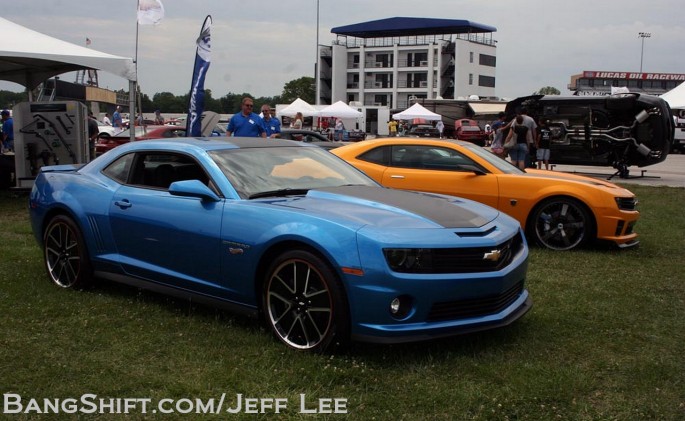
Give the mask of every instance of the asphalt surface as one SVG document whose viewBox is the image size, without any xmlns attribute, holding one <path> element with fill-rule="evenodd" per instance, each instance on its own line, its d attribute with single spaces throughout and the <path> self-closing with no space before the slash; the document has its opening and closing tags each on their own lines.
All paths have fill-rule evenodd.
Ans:
<svg viewBox="0 0 685 421">
<path fill-rule="evenodd" d="M 613 176 L 617 171 L 611 167 L 568 165 L 554 165 L 552 171 L 562 171 L 606 180 L 610 177 L 612 177 L 609 181 L 621 184 L 637 184 L 655 186 L 685 187 L 685 154 L 669 154 L 664 162 L 654 165 L 643 167 L 630 166 L 629 178 L 621 178 L 617 175 Z"/>
</svg>

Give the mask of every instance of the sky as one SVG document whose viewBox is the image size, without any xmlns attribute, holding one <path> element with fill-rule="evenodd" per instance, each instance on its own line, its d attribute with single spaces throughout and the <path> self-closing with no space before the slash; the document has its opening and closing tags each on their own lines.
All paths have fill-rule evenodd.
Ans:
<svg viewBox="0 0 685 421">
<path fill-rule="evenodd" d="M 315 76 L 318 4 L 318 38 L 321 45 L 330 45 L 336 36 L 329 31 L 334 27 L 397 16 L 434 18 L 463 19 L 498 28 L 493 36 L 497 43 L 496 96 L 511 98 L 528 95 L 546 86 L 552 86 L 567 94 L 571 76 L 586 70 L 639 72 L 642 57 L 642 72 L 667 73 L 685 73 L 685 58 L 681 46 L 685 36 L 685 10 L 681 0 L 579 0 L 569 1 L 547 0 L 300 0 L 263 0 L 256 2 L 225 0 L 162 0 L 166 15 L 159 25 L 139 25 L 136 44 L 136 0 L 85 1 L 81 0 L 4 0 L 0 5 L 0 15 L 8 20 L 62 40 L 82 45 L 88 37 L 92 42 L 90 48 L 111 54 L 135 58 L 137 49 L 138 77 L 142 92 L 151 97 L 156 93 L 165 92 L 181 95 L 189 91 L 195 52 L 195 42 L 205 17 L 212 15 L 212 59 L 205 85 L 216 99 L 229 93 L 248 93 L 256 97 L 281 95 L 285 83 L 303 76 Z M 99 72 L 100 87 L 128 90 L 128 83 L 123 78 Z M 22 91 L 23 87 L 9 82 L 0 82 L 0 89 Z M 639 38 L 638 32 L 652 33 L 650 38 Z M 61 77 L 66 80 L 76 77 L 71 74 Z"/>
</svg>

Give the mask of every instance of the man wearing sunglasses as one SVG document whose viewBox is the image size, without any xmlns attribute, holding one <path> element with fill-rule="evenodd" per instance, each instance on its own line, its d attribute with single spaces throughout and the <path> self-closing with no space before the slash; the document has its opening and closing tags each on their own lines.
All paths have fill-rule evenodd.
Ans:
<svg viewBox="0 0 685 421">
<path fill-rule="evenodd" d="M 253 99 L 249 97 L 245 97 L 242 101 L 241 106 L 241 112 L 233 115 L 227 127 L 227 136 L 246 137 L 259 137 L 266 138 L 266 130 L 262 118 L 252 111 L 254 104 Z"/>
</svg>

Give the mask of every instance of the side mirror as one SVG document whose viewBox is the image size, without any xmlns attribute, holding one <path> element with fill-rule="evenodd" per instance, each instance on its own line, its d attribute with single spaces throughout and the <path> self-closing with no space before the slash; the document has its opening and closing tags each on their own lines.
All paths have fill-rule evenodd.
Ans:
<svg viewBox="0 0 685 421">
<path fill-rule="evenodd" d="M 185 180 L 171 183 L 168 190 L 171 195 L 186 197 L 194 197 L 215 202 L 222 200 L 206 185 L 198 180 Z"/>
<path fill-rule="evenodd" d="M 474 172 L 477 175 L 485 175 L 486 173 L 479 168 L 473 165 L 467 164 L 463 164 L 458 166 L 459 169 L 462 170 Z"/>
</svg>

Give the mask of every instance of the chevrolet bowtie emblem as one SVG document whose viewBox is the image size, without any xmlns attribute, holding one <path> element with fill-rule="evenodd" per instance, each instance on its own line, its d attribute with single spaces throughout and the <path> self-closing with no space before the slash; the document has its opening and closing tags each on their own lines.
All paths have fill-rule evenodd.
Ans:
<svg viewBox="0 0 685 421">
<path fill-rule="evenodd" d="M 495 262 L 499 261 L 499 260 L 501 256 L 501 251 L 499 250 L 492 250 L 492 251 L 484 253 L 483 258 L 483 260 L 489 260 Z"/>
</svg>

